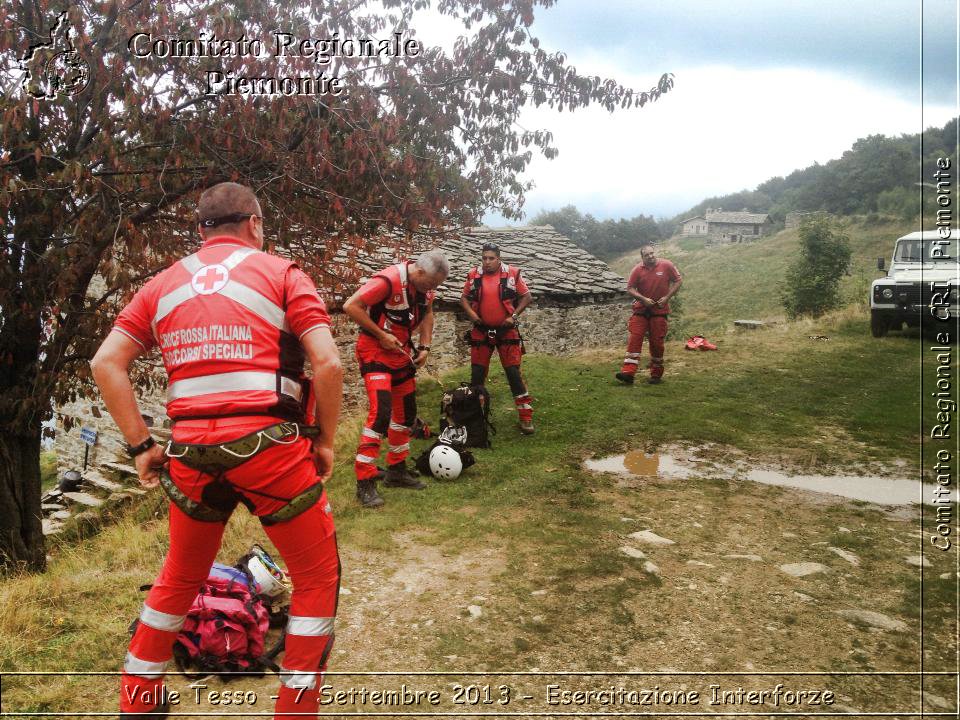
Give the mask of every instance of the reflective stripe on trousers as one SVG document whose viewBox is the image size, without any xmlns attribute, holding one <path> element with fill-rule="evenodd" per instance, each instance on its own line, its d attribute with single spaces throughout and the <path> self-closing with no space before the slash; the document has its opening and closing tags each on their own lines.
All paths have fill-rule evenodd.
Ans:
<svg viewBox="0 0 960 720">
<path fill-rule="evenodd" d="M 315 642 L 317 638 L 333 636 L 335 617 L 317 617 L 295 616 L 290 615 L 286 627 L 287 636 L 286 641 L 288 647 L 298 642 L 298 638 L 313 638 Z M 285 687 L 293 689 L 306 689 L 311 690 L 316 688 L 321 672 L 316 670 L 310 670 L 294 669 L 283 666 L 280 671 L 281 682 Z"/>
<path fill-rule="evenodd" d="M 145 603 L 143 607 L 139 618 L 140 622 L 145 624 L 157 630 L 168 632 L 179 632 L 185 621 L 187 615 L 175 615 L 159 611 L 151 608 Z"/>
<path fill-rule="evenodd" d="M 290 670 L 281 666 L 279 675 L 282 685 L 288 688 L 298 690 L 306 689 L 311 690 L 315 689 L 318 683 L 318 677 L 322 674 L 321 671 L 302 671 Z"/>
<path fill-rule="evenodd" d="M 128 651 L 126 655 L 123 667 L 124 673 L 135 676 L 150 679 L 155 679 L 163 676 L 170 661 L 149 661 L 138 658 L 133 653 Z"/>
</svg>

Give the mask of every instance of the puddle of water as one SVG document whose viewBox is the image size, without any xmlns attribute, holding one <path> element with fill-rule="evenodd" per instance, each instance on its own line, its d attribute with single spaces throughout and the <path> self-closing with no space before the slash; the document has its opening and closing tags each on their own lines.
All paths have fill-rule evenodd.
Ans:
<svg viewBox="0 0 960 720">
<path fill-rule="evenodd" d="M 585 469 L 597 472 L 607 472 L 629 477 L 671 479 L 687 479 L 706 472 L 715 477 L 733 478 L 737 477 L 764 484 L 801 489 L 884 505 L 908 505 L 930 502 L 919 480 L 896 478 L 853 476 L 795 475 L 768 468 L 721 468 L 699 469 L 694 466 L 697 462 L 696 458 L 682 459 L 666 454 L 648 454 L 641 451 L 633 451 L 628 453 L 599 459 L 589 459 L 584 462 Z"/>
<path fill-rule="evenodd" d="M 746 479 L 765 484 L 802 489 L 885 505 L 897 505 L 920 504 L 925 498 L 922 484 L 919 480 L 856 476 L 789 475 L 773 470 L 759 468 L 747 471 Z"/>
<path fill-rule="evenodd" d="M 639 451 L 632 451 L 628 453 L 599 459 L 587 459 L 584 464 L 586 469 L 597 472 L 608 472 L 623 475 L 639 477 L 678 479 L 684 479 L 692 477 L 695 473 L 695 468 L 682 464 L 675 458 L 669 455 L 662 455 L 657 453 L 649 454 Z"/>
</svg>

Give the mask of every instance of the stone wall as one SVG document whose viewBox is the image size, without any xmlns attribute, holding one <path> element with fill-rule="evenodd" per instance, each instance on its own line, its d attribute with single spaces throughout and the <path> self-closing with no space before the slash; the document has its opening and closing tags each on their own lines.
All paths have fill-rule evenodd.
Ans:
<svg viewBox="0 0 960 720">
<path fill-rule="evenodd" d="M 59 407 L 56 412 L 55 438 L 54 449 L 57 455 L 58 469 L 62 471 L 73 469 L 79 470 L 83 467 L 84 453 L 87 446 L 81 438 L 81 428 L 90 428 L 97 431 L 97 442 L 89 448 L 88 463 L 93 466 L 106 462 L 130 462 L 125 452 L 126 443 L 98 396 L 97 397 L 93 399 L 78 400 Z M 170 423 L 165 412 L 163 394 L 157 393 L 139 397 L 139 404 L 152 433 L 158 440 L 169 436 Z"/>
<path fill-rule="evenodd" d="M 765 224 L 749 224 L 727 223 L 711 221 L 709 227 L 709 232 L 710 240 L 715 243 L 748 242 L 763 236 L 765 229 Z"/>
<path fill-rule="evenodd" d="M 589 348 L 625 345 L 626 325 L 631 313 L 629 301 L 605 302 L 598 298 L 570 307 L 530 307 L 522 315 L 520 328 L 528 353 L 563 355 Z M 93 465 L 125 458 L 125 442 L 100 401 L 100 399 L 80 400 L 58 407 L 55 446 L 60 470 L 82 468 L 85 445 L 80 436 L 80 427 L 88 427 L 98 431 L 97 443 L 90 448 L 89 461 Z M 462 339 L 470 324 L 459 310 L 439 308 L 437 314 L 430 358 L 426 370 L 430 375 L 439 375 L 469 362 L 469 348 Z M 367 406 L 354 352 L 357 328 L 344 314 L 336 314 L 333 321 L 336 340 L 344 367 L 344 412 L 354 412 Z M 168 437 L 170 422 L 165 413 L 163 392 L 156 392 L 139 398 L 141 409 L 157 439 Z M 66 430 L 66 420 L 74 426 Z"/>
<path fill-rule="evenodd" d="M 696 219 L 689 220 L 681 224 L 681 230 L 680 234 L 684 236 L 704 236 L 708 234 L 708 226 L 706 221 L 702 218 L 694 218 Z"/>
</svg>

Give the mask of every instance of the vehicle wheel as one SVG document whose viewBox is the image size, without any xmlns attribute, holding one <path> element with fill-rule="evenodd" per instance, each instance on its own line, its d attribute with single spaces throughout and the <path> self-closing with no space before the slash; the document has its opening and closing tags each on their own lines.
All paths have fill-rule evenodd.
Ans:
<svg viewBox="0 0 960 720">
<path fill-rule="evenodd" d="M 874 338 L 884 337 L 888 332 L 890 325 L 889 319 L 882 314 L 875 311 L 871 311 L 871 332 Z"/>
</svg>

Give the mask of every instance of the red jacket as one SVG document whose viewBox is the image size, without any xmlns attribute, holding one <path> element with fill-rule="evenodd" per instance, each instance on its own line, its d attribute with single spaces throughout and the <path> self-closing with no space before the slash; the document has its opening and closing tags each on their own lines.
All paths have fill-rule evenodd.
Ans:
<svg viewBox="0 0 960 720">
<path fill-rule="evenodd" d="M 284 290 L 285 275 L 295 263 L 244 245 L 220 243 L 206 247 L 172 265 L 144 287 L 141 306 L 149 320 L 153 338 L 160 349 L 169 379 L 167 413 L 173 419 L 265 414 L 296 420 L 303 420 L 308 384 L 303 373 L 305 354 L 297 336 L 292 333 L 286 316 Z M 115 328 L 133 337 L 119 320 Z"/>
<path fill-rule="evenodd" d="M 396 336 L 401 342 L 408 343 L 413 332 L 425 315 L 433 298 L 434 292 L 420 293 L 408 283 L 409 262 L 402 262 L 386 268 L 375 274 L 372 278 L 382 278 L 388 281 L 390 285 L 389 294 L 380 302 L 370 305 L 368 310 L 371 318 L 380 328 Z M 413 297 L 411 302 L 411 288 Z"/>
<path fill-rule="evenodd" d="M 519 296 L 517 288 L 520 277 L 520 269 L 502 263 L 500 271 L 500 280 L 499 291 L 500 299 L 508 316 L 512 315 L 515 310 L 515 303 Z M 470 288 L 464 293 L 472 309 L 479 315 L 480 311 L 483 288 L 483 269 L 481 265 L 469 271 L 466 284 Z"/>
</svg>

